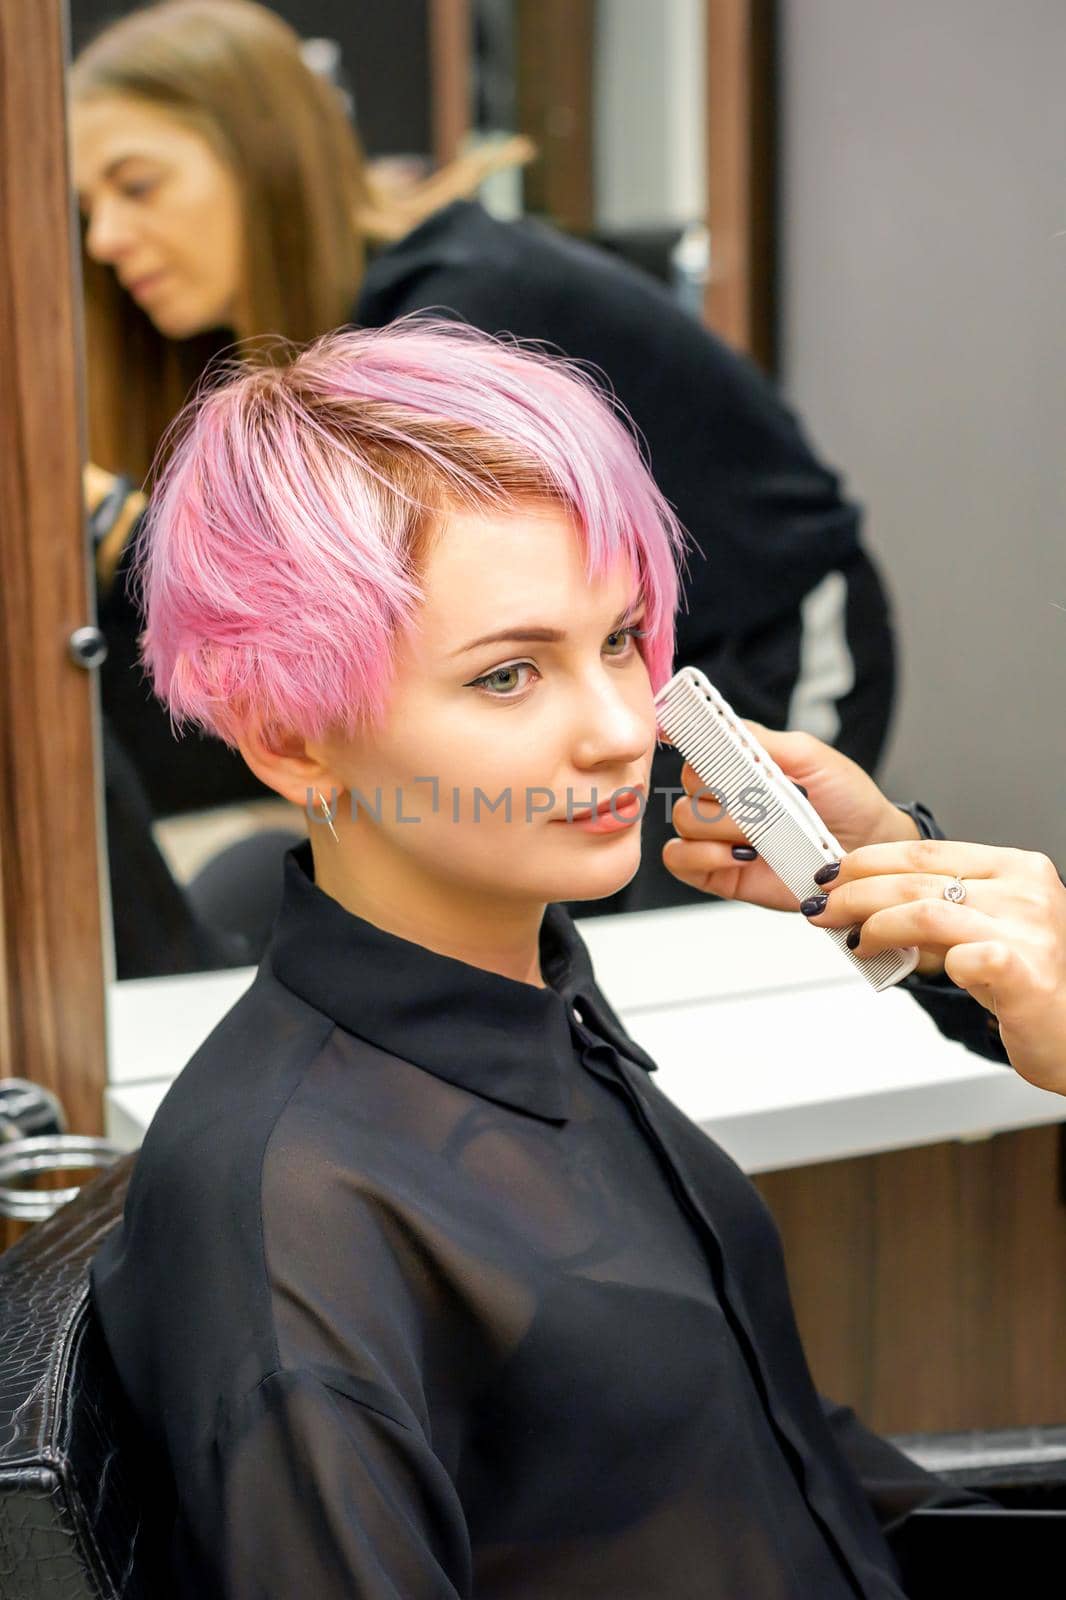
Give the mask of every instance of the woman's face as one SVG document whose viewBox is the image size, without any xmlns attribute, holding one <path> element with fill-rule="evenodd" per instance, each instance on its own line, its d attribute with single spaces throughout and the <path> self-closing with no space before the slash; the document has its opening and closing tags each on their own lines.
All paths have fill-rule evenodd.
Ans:
<svg viewBox="0 0 1066 1600">
<path fill-rule="evenodd" d="M 130 97 L 98 97 L 74 105 L 71 112 L 72 167 L 80 208 L 88 223 L 86 245 L 90 257 L 113 268 L 118 278 L 164 336 L 181 340 L 212 328 L 232 326 L 242 271 L 242 215 L 237 180 L 203 136 L 164 112 Z"/>
<path fill-rule="evenodd" d="M 621 825 L 600 832 L 566 819 L 568 807 L 575 818 L 631 784 L 647 792 L 657 729 L 652 690 L 638 641 L 625 629 L 643 625 L 636 578 L 625 561 L 593 585 L 586 578 L 578 536 L 567 514 L 549 506 L 502 513 L 451 513 L 424 567 L 425 601 L 413 636 L 400 649 L 386 724 L 375 736 L 329 747 L 329 767 L 346 792 L 337 801 L 342 840 L 359 830 L 351 859 L 360 864 L 369 843 L 383 878 L 409 893 L 420 877 L 469 897 L 539 905 L 553 901 L 600 898 L 625 886 L 640 865 L 642 803 L 627 809 L 623 795 L 614 804 Z M 372 805 L 381 787 L 381 824 L 360 813 L 352 824 L 352 790 Z M 517 635 L 535 629 L 555 630 L 559 639 L 521 640 Z M 336 848 L 321 827 L 315 851 Z M 509 638 L 477 644 L 486 635 L 502 633 Z"/>
</svg>

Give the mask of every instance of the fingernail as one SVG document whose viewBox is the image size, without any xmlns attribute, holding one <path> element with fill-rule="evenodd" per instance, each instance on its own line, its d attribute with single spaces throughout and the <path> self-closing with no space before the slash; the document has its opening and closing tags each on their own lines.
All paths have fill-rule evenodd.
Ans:
<svg viewBox="0 0 1066 1600">
<path fill-rule="evenodd" d="M 800 906 L 801 912 L 808 917 L 820 914 L 826 907 L 828 900 L 828 895 L 823 893 L 805 899 Z"/>
<path fill-rule="evenodd" d="M 793 781 L 794 785 L 805 798 L 809 798 L 807 789 L 802 785 Z"/>
<path fill-rule="evenodd" d="M 732 846 L 732 854 L 735 859 L 739 861 L 752 861 L 758 858 L 758 854 L 757 850 L 749 846 Z"/>
<path fill-rule="evenodd" d="M 848 948 L 854 951 L 857 947 L 861 938 L 861 926 L 850 929 L 846 937 L 846 943 Z"/>
<path fill-rule="evenodd" d="M 813 881 L 819 885 L 823 885 L 834 880 L 839 873 L 841 862 L 831 862 L 816 871 L 813 876 Z"/>
</svg>

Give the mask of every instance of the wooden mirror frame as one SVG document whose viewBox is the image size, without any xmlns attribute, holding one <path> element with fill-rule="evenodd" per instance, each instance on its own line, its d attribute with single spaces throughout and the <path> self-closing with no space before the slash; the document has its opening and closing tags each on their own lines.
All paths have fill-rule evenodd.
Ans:
<svg viewBox="0 0 1066 1600">
<path fill-rule="evenodd" d="M 706 0 L 706 122 L 708 190 L 706 217 L 711 239 L 711 271 L 704 300 L 704 321 L 720 336 L 755 359 L 767 372 L 774 373 L 776 357 L 776 39 L 776 0 Z"/>
<path fill-rule="evenodd" d="M 31 1079 L 58 1094 L 73 1133 L 100 1133 L 106 1073 L 104 904 L 101 896 L 102 794 L 97 695 L 91 672 L 74 662 L 68 642 L 76 629 L 95 622 L 82 489 L 85 431 L 82 407 L 80 286 L 68 161 L 64 88 L 69 35 L 65 0 L 0 0 L 0 238 L 0 337 L 4 377 L 0 398 L 0 1074 Z"/>
</svg>

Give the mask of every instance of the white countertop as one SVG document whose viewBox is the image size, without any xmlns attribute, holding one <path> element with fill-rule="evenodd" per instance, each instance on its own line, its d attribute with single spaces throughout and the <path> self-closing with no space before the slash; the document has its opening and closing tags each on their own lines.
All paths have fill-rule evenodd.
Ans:
<svg viewBox="0 0 1066 1600">
<path fill-rule="evenodd" d="M 828 939 L 801 917 L 734 903 L 711 904 L 584 920 L 579 924 L 602 989 L 637 1040 L 659 1064 L 658 1085 L 751 1173 L 1060 1121 L 1066 1118 L 1066 1100 L 1025 1083 L 1009 1069 L 986 1061 L 941 1037 L 932 1021 L 905 991 L 875 992 Z M 253 979 L 254 968 L 111 984 L 108 997 L 110 1080 L 106 1109 L 109 1134 L 132 1149 L 138 1143 L 173 1077 Z"/>
</svg>

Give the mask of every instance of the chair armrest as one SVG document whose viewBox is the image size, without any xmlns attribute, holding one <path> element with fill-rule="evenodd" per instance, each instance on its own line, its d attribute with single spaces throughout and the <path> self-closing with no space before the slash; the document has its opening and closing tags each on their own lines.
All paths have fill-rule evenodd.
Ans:
<svg viewBox="0 0 1066 1600">
<path fill-rule="evenodd" d="M 1004 1505 L 1040 1509 L 1066 1509 L 1066 1424 L 934 1434 L 913 1434 L 894 1437 L 891 1442 L 921 1466 L 955 1484 L 983 1492 Z"/>
</svg>

